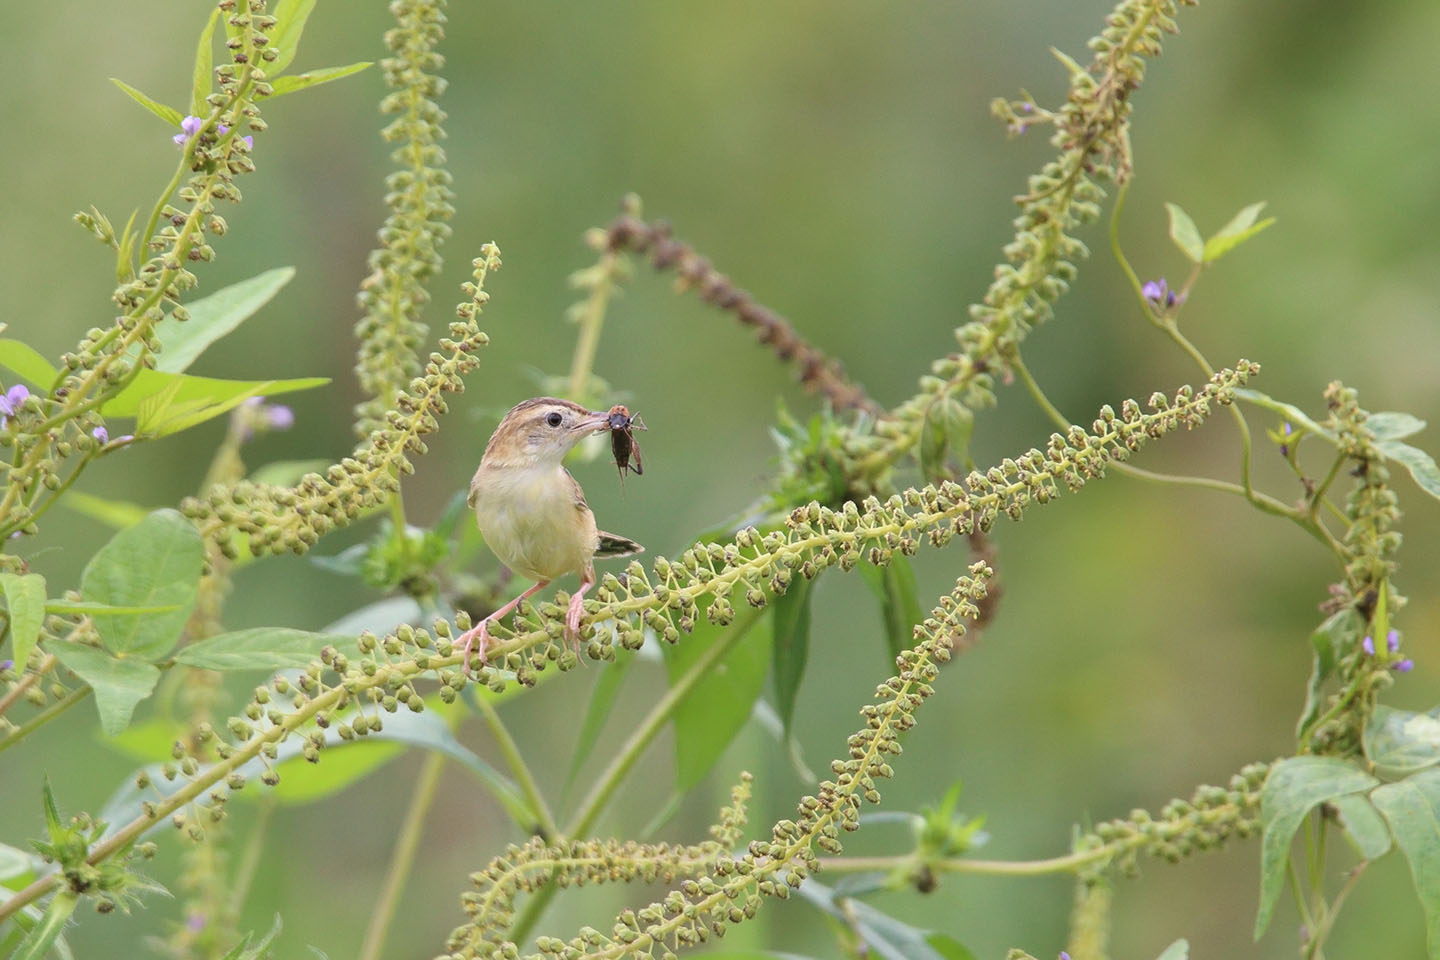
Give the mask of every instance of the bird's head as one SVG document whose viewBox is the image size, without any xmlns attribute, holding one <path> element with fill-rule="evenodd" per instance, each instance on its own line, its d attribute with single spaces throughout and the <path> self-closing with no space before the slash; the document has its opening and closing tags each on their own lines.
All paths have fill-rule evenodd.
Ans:
<svg viewBox="0 0 1440 960">
<path fill-rule="evenodd" d="M 538 397 L 521 402 L 511 409 L 502 420 L 489 440 L 482 459 L 482 466 L 529 466 L 547 464 L 559 465 L 567 452 L 585 437 L 608 428 L 608 415 L 604 412 L 591 411 L 573 402 L 551 397 Z"/>
</svg>

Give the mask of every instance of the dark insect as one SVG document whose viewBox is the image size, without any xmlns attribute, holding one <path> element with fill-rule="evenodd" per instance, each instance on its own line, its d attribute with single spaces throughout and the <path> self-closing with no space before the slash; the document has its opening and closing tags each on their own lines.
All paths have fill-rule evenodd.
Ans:
<svg viewBox="0 0 1440 960">
<path fill-rule="evenodd" d="M 625 406 L 617 404 L 609 410 L 609 425 L 613 456 L 623 482 L 627 468 L 637 475 L 643 475 L 643 469 L 640 446 L 632 431 L 647 429 L 639 414 L 632 416 Z"/>
</svg>

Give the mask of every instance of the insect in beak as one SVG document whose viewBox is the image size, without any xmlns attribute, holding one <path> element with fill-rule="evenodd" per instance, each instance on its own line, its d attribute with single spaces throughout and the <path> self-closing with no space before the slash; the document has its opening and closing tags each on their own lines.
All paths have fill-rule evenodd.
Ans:
<svg viewBox="0 0 1440 960">
<path fill-rule="evenodd" d="M 623 484 L 627 469 L 638 475 L 644 474 L 639 442 L 634 438 L 633 431 L 647 429 L 639 414 L 632 416 L 624 405 L 616 405 L 610 409 L 607 418 L 607 425 L 611 432 L 612 452 Z"/>
</svg>

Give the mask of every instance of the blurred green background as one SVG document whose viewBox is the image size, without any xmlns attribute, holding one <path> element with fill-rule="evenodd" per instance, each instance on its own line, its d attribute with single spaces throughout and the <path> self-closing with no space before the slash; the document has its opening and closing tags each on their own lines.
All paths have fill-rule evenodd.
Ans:
<svg viewBox="0 0 1440 960">
<path fill-rule="evenodd" d="M 1042 128 L 1011 142 L 988 116 L 989 99 L 1027 88 L 1046 104 L 1064 88 L 1051 44 L 1079 57 L 1109 8 L 1100 1 L 1021 0 L 893 5 L 809 0 L 784 4 L 453 4 L 446 44 L 448 148 L 459 206 L 429 320 L 443 324 L 482 242 L 497 240 L 506 260 L 482 323 L 493 343 L 405 492 L 412 522 L 431 523 L 472 472 L 497 410 L 534 393 L 530 371 L 565 372 L 573 342 L 566 275 L 594 259 L 578 240 L 632 189 L 735 280 L 837 357 L 882 402 L 903 400 L 987 284 L 1027 174 L 1052 154 Z M 1124 815 L 1289 751 L 1309 665 L 1307 637 L 1334 571 L 1304 534 L 1222 495 L 1145 486 L 1118 476 L 996 531 L 1004 603 L 980 645 L 946 670 L 885 795 L 888 809 L 917 809 L 963 779 L 965 810 L 989 813 L 987 858 L 1033 858 L 1063 853 L 1073 824 Z M 1134 102 L 1137 171 L 1122 231 L 1142 277 L 1185 273 L 1165 234 L 1163 201 L 1181 202 L 1207 232 L 1260 198 L 1280 222 L 1206 276 L 1185 313 L 1188 332 L 1217 365 L 1245 356 L 1266 364 L 1259 388 L 1321 414 L 1320 390 L 1334 377 L 1358 388 L 1366 407 L 1440 415 L 1440 240 L 1439 70 L 1434 55 L 1440 8 L 1428 3 L 1357 6 L 1217 0 L 1189 10 Z M 175 162 L 169 131 L 108 84 L 116 75 L 167 102 L 184 101 L 196 35 L 209 9 L 201 0 L 11 4 L 0 71 L 0 183 L 6 184 L 0 262 L 10 332 L 53 356 L 111 316 L 111 257 L 68 218 L 91 201 L 117 221 L 154 198 Z M 388 149 L 377 137 L 382 78 L 374 71 L 274 103 L 216 263 L 199 269 L 203 292 L 287 263 L 299 276 L 264 312 L 206 354 L 194 372 L 235 377 L 332 376 L 331 388 L 292 397 L 298 426 L 248 448 L 249 461 L 344 456 L 351 444 L 354 293 L 381 218 Z M 578 470 L 600 522 L 664 552 L 749 501 L 771 471 L 775 397 L 806 413 L 816 406 L 738 326 L 640 268 L 608 319 L 596 368 L 646 416 L 645 475 L 621 490 L 603 461 Z M 280 808 L 245 917 L 249 928 L 286 916 L 279 957 L 301 957 L 310 943 L 341 959 L 357 951 L 420 757 L 407 756 L 321 806 Z M 1098 406 L 1196 379 L 1186 359 L 1143 321 L 1097 227 L 1082 234 L 1095 252 L 1052 323 L 1026 341 L 1026 360 L 1060 407 L 1084 423 Z M 1252 841 L 1117 885 L 1113 956 L 1145 960 L 1182 935 L 1197 959 L 1292 956 L 1297 919 L 1287 896 L 1267 938 L 1251 943 L 1259 851 Z M 427 959 L 457 922 L 468 874 L 518 835 L 467 775 L 447 773 L 386 956 Z M 888 674 L 875 611 L 854 580 L 824 579 L 797 728 L 813 765 L 838 754 L 874 684 Z M 950 878 L 931 896 L 883 896 L 876 903 L 915 923 L 943 929 L 991 959 L 1013 944 L 1046 958 L 1062 947 L 1072 889 L 1066 880 Z M 89 709 L 75 711 L 5 756 L 0 776 L 8 844 L 40 834 L 39 771 L 47 771 L 64 806 L 97 810 L 132 763 L 101 743 Z M 1420 665 L 1387 698 L 1412 709 L 1436 702 L 1439 505 L 1401 475 L 1406 645 Z M 284 557 L 242 570 L 225 619 L 229 628 L 278 623 L 315 629 L 376 596 L 354 582 Z M 1424 929 L 1403 862 L 1393 855 L 1375 866 L 1347 905 L 1330 956 L 1419 957 Z M 211 426 L 109 458 L 82 479 L 85 492 L 164 506 L 195 490 L 221 427 Z M 756 836 L 806 791 L 762 732 L 747 729 L 664 835 L 698 839 L 741 768 L 757 774 Z M 563 779 L 593 667 L 508 705 L 505 714 L 552 797 Z M 324 0 L 309 24 L 297 68 L 380 58 L 385 5 Z M 70 938 L 80 958 L 141 956 L 140 939 L 176 919 L 176 905 L 158 898 L 134 916 L 84 917 Z M 1020 388 L 1008 387 L 978 425 L 974 452 L 984 464 L 1042 442 L 1051 429 Z M 1200 434 L 1175 436 L 1142 455 L 1143 466 L 1236 477 L 1235 427 L 1219 417 Z M 70 584 L 107 531 L 60 509 L 26 553 L 53 584 Z M 729 939 L 827 956 L 835 950 L 813 910 L 779 903 Z M 600 829 L 633 834 L 665 799 L 670 769 L 669 739 L 653 748 Z M 542 930 L 564 936 L 647 894 L 612 889 L 562 897 Z M 656 666 L 634 671 L 595 769 L 665 684 Z M 959 546 L 916 558 L 926 606 L 969 561 Z M 1300 493 L 1262 440 L 1256 476 L 1282 500 Z M 903 850 L 893 827 L 858 833 L 848 852 Z M 178 840 L 164 835 L 159 878 L 171 883 Z M 461 739 L 494 760 L 485 730 L 472 722 Z M 231 820 L 243 836 L 255 806 L 235 802 Z M 369 529 L 334 535 L 320 549 L 333 554 Z"/>
</svg>

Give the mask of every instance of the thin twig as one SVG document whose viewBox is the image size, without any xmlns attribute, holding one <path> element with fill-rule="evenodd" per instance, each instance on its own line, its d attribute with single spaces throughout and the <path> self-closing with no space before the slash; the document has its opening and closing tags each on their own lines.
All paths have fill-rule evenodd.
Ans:
<svg viewBox="0 0 1440 960">
<path fill-rule="evenodd" d="M 674 270 L 680 290 L 695 289 L 703 301 L 730 312 L 743 324 L 757 328 L 760 342 L 768 346 L 784 361 L 792 363 L 798 368 L 800 381 L 807 389 L 825 396 L 837 411 L 862 410 L 879 415 L 884 409 L 867 395 L 864 389 L 847 378 L 838 362 L 802 338 L 791 324 L 775 312 L 756 302 L 748 292 L 738 287 L 691 246 L 673 237 L 668 223 L 660 220 L 652 224 L 632 215 L 622 214 L 606 228 L 607 250 L 648 253 L 651 265 L 658 271 Z"/>
</svg>

